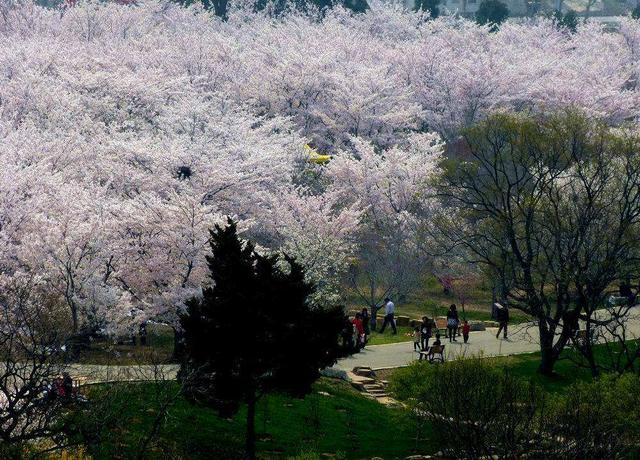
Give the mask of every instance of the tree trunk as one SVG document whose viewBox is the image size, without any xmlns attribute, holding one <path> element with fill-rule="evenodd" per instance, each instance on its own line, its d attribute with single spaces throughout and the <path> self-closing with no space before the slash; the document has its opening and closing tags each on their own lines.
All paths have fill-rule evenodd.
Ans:
<svg viewBox="0 0 640 460">
<path fill-rule="evenodd" d="M 593 353 L 593 349 L 587 338 L 587 343 L 585 346 L 585 356 L 589 364 L 590 369 L 593 377 L 599 377 L 599 370 Z"/>
<path fill-rule="evenodd" d="M 541 353 L 541 362 L 539 368 L 539 373 L 548 376 L 552 375 L 554 366 L 557 359 L 553 345 L 553 340 L 554 336 L 553 332 L 549 331 L 541 320 L 539 327 L 540 347 Z"/>
<path fill-rule="evenodd" d="M 79 324 L 78 311 L 74 304 L 69 303 L 72 319 L 72 332 L 77 335 L 79 328 Z"/>
<path fill-rule="evenodd" d="M 255 396 L 252 392 L 248 397 L 247 404 L 246 436 L 245 447 L 245 456 L 246 460 L 255 460 L 255 447 L 256 443 L 255 426 L 255 418 L 256 400 Z"/>
<path fill-rule="evenodd" d="M 172 358 L 176 361 L 181 361 L 183 356 L 184 349 L 183 336 L 183 332 L 176 327 L 172 327 L 174 333 L 173 354 Z"/>
<path fill-rule="evenodd" d="M 599 370 L 595 358 L 593 351 L 593 348 L 591 340 L 592 334 L 591 325 L 589 320 L 587 320 L 586 327 L 586 331 L 585 342 L 583 346 L 583 354 L 587 360 L 593 377 L 597 377 L 599 374 Z"/>
</svg>

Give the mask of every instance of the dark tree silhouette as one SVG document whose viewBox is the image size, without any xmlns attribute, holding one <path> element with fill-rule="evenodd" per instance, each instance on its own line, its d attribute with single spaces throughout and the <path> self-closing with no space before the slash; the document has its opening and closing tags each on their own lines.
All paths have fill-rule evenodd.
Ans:
<svg viewBox="0 0 640 460">
<path fill-rule="evenodd" d="M 306 300 L 315 288 L 305 281 L 303 268 L 289 257 L 263 256 L 256 253 L 253 244 L 239 240 L 235 223 L 230 220 L 225 228 L 217 226 L 210 233 L 211 256 L 207 258 L 213 286 L 205 289 L 202 298 L 190 299 L 186 313 L 181 318 L 181 325 L 184 331 L 184 356 L 179 375 L 186 396 L 194 402 L 212 407 L 227 416 L 236 413 L 243 402 L 247 405 L 246 458 L 255 459 L 255 405 L 263 394 L 274 391 L 284 392 L 294 396 L 303 396 L 311 390 L 311 385 L 319 376 L 319 369 L 334 364 L 338 353 L 338 338 L 342 327 L 343 313 L 341 308 L 324 309 L 311 307 Z"/>
<path fill-rule="evenodd" d="M 420 10 L 427 12 L 429 12 L 431 18 L 436 19 L 440 14 L 439 6 L 440 4 L 440 0 L 418 0 L 415 4 L 415 8 L 417 11 Z"/>
<path fill-rule="evenodd" d="M 510 12 L 506 4 L 498 0 L 483 0 L 476 13 L 476 22 L 481 25 L 489 24 L 492 31 L 496 31 L 499 25 L 503 23 L 508 17 Z"/>
<path fill-rule="evenodd" d="M 361 13 L 368 10 L 369 6 L 366 0 L 258 0 L 255 4 L 256 9 L 261 10 L 270 5 L 273 12 L 277 15 L 289 9 L 294 8 L 300 11 L 307 11 L 311 8 L 315 8 L 319 10 L 330 9 L 337 5 L 341 6 L 356 13 Z M 227 0 L 178 0 L 178 2 L 184 5 L 190 5 L 194 3 L 201 2 L 206 9 L 211 10 L 220 17 L 226 20 L 229 6 Z"/>
</svg>

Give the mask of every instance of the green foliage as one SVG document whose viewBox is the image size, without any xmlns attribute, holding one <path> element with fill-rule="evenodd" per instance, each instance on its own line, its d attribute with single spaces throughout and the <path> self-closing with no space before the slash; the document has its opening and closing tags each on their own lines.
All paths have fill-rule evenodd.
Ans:
<svg viewBox="0 0 640 460">
<path fill-rule="evenodd" d="M 494 455 L 504 458 L 516 453 L 526 453 L 530 442 L 535 436 L 535 430 L 540 424 L 536 410 L 542 398 L 541 392 L 534 386 L 508 373 L 494 367 L 490 361 L 478 358 L 456 360 L 443 365 L 434 365 L 419 363 L 411 366 L 392 379 L 392 390 L 401 398 L 411 398 L 415 403 L 414 412 L 432 423 L 432 428 L 436 439 L 447 456 L 454 458 L 479 458 Z"/>
<path fill-rule="evenodd" d="M 571 454 L 571 458 L 621 458 L 636 459 L 640 453 L 640 416 L 636 409 L 640 403 L 640 379 L 638 375 L 629 373 L 622 376 L 610 374 L 590 382 L 583 382 L 573 385 L 565 395 L 553 398 L 549 405 L 547 417 L 546 431 L 552 436 L 560 436 L 568 440 L 574 440 L 574 444 L 558 445 L 554 453 L 557 457 L 566 458 Z"/>
<path fill-rule="evenodd" d="M 640 19 L 640 4 L 638 4 L 632 11 L 631 15 L 633 19 Z"/>
<path fill-rule="evenodd" d="M 550 375 L 561 352 L 577 329 L 579 315 L 593 315 L 596 309 L 601 308 L 606 288 L 634 272 L 636 251 L 640 250 L 638 235 L 640 200 L 637 194 L 628 192 L 640 184 L 640 165 L 637 154 L 640 141 L 633 133 L 611 130 L 604 122 L 575 111 L 567 110 L 555 114 L 530 117 L 522 115 L 496 114 L 466 130 L 464 135 L 470 152 L 468 160 L 449 165 L 441 191 L 463 209 L 453 220 L 442 219 L 442 234 L 465 243 L 484 267 L 490 267 L 496 285 L 504 287 L 502 295 L 513 307 L 538 319 L 542 357 L 540 372 Z M 466 227 L 460 225 L 461 219 L 467 222 Z"/>
<path fill-rule="evenodd" d="M 187 312 L 180 317 L 184 340 L 184 356 L 178 376 L 184 387 L 184 394 L 194 402 L 216 408 L 221 414 L 231 415 L 237 412 L 241 402 L 247 402 L 247 458 L 253 458 L 255 441 L 254 424 L 256 401 L 264 394 L 275 391 L 286 392 L 294 396 L 301 396 L 310 392 L 312 383 L 320 376 L 319 369 L 335 364 L 339 352 L 338 339 L 343 323 L 343 308 L 312 308 L 307 300 L 314 291 L 314 286 L 306 282 L 303 267 L 285 255 L 283 262 L 278 256 L 263 256 L 255 252 L 253 244 L 239 240 L 235 223 L 230 219 L 225 229 L 217 225 L 210 233 L 211 256 L 207 257 L 213 287 L 204 288 L 202 298 L 193 298 L 187 302 Z"/>
<path fill-rule="evenodd" d="M 481 25 L 490 25 L 492 31 L 496 31 L 499 25 L 503 23 L 508 17 L 510 12 L 506 4 L 498 0 L 483 0 L 480 5 L 476 14 L 476 22 Z"/>
<path fill-rule="evenodd" d="M 607 375 L 600 379 L 572 384 L 565 393 L 546 394 L 526 375 L 517 374 L 512 367 L 497 367 L 498 360 L 472 358 L 459 360 L 436 366 L 422 363 L 417 363 L 394 373 L 391 379 L 391 389 L 397 397 L 412 405 L 413 413 L 431 423 L 436 441 L 446 455 L 455 458 L 475 458 L 495 456 L 502 458 L 518 458 L 523 455 L 532 458 L 639 458 L 640 416 L 635 409 L 640 403 L 640 378 L 637 374 Z"/>
<path fill-rule="evenodd" d="M 310 451 L 305 451 L 297 455 L 287 458 L 287 460 L 323 460 L 327 457 L 323 456 L 316 452 L 309 450 Z M 336 455 L 331 457 L 335 460 L 347 460 L 343 452 L 337 452 Z"/>
<path fill-rule="evenodd" d="M 256 253 L 251 242 L 243 243 L 238 237 L 235 224 L 231 220 L 226 228 L 217 227 L 211 233 L 212 256 L 207 258 L 214 286 L 204 290 L 203 297 L 191 299 L 187 304 L 188 312 L 180 318 L 184 332 L 185 358 L 180 371 L 186 394 L 195 399 L 235 413 L 238 402 L 254 395 L 276 390 L 301 395 L 308 392 L 314 380 L 319 377 L 319 369 L 334 364 L 338 351 L 338 337 L 342 327 L 343 316 L 340 308 L 316 309 L 309 306 L 306 300 L 315 288 L 305 281 L 303 268 L 291 259 L 284 257 L 289 270 L 282 271 L 278 256 L 262 256 Z"/>
</svg>

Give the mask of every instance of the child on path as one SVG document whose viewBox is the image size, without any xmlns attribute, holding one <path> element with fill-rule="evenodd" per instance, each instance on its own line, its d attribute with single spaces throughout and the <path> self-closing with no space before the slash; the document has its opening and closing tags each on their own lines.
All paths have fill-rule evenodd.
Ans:
<svg viewBox="0 0 640 460">
<path fill-rule="evenodd" d="M 432 345 L 429 349 L 428 354 L 428 358 L 430 362 L 433 358 L 434 354 L 434 351 L 433 353 L 434 348 L 439 348 L 441 345 L 440 334 L 436 334 L 434 343 Z"/>
<path fill-rule="evenodd" d="M 463 339 L 465 344 L 468 342 L 470 330 L 470 326 L 466 319 L 465 321 L 464 319 L 463 328 Z"/>
<path fill-rule="evenodd" d="M 427 351 L 428 347 L 428 343 L 432 333 L 432 329 L 433 325 L 431 321 L 427 316 L 422 317 L 422 322 L 420 326 L 421 340 L 421 347 L 423 351 Z"/>
<path fill-rule="evenodd" d="M 420 351 L 422 350 L 421 345 L 421 338 L 420 327 L 415 327 L 415 328 L 412 334 L 414 343 L 414 351 Z"/>
</svg>

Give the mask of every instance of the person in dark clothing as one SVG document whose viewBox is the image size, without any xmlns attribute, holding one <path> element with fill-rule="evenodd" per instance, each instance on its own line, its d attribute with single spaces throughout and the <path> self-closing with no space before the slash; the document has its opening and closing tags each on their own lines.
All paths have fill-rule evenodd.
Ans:
<svg viewBox="0 0 640 460">
<path fill-rule="evenodd" d="M 619 293 L 620 297 L 628 298 L 627 299 L 628 305 L 633 305 L 635 301 L 635 296 L 633 293 L 630 282 L 628 281 L 623 281 L 620 285 L 619 289 Z"/>
<path fill-rule="evenodd" d="M 455 337 L 456 335 L 459 323 L 459 319 L 456 305 L 452 304 L 447 314 L 447 329 L 450 342 L 457 341 Z"/>
<path fill-rule="evenodd" d="M 380 309 L 385 305 L 375 305 L 371 307 L 370 326 L 370 330 L 375 332 L 377 327 L 377 314 Z"/>
<path fill-rule="evenodd" d="M 369 313 L 367 308 L 363 308 L 361 313 L 363 326 L 364 327 L 365 341 L 365 345 L 367 341 L 368 343 L 368 339 L 371 333 L 371 326 Z"/>
<path fill-rule="evenodd" d="M 429 344 L 429 340 L 432 334 L 433 323 L 428 317 L 424 316 L 422 319 L 422 322 L 420 326 L 421 344 L 421 348 L 423 351 L 427 351 Z"/>
<path fill-rule="evenodd" d="M 353 324 L 349 318 L 345 314 L 343 322 L 343 328 L 341 333 L 342 339 L 342 344 L 344 352 L 349 353 L 353 352 L 354 346 L 354 328 Z"/>
<path fill-rule="evenodd" d="M 69 373 L 65 372 L 62 377 L 63 396 L 66 401 L 70 401 L 72 399 L 73 393 L 73 381 Z"/>
<path fill-rule="evenodd" d="M 500 304 L 496 304 L 497 308 L 497 319 L 499 323 L 499 328 L 495 338 L 499 338 L 500 333 L 503 331 L 503 338 L 507 340 L 507 330 L 509 318 L 509 312 L 507 307 Z"/>
</svg>

